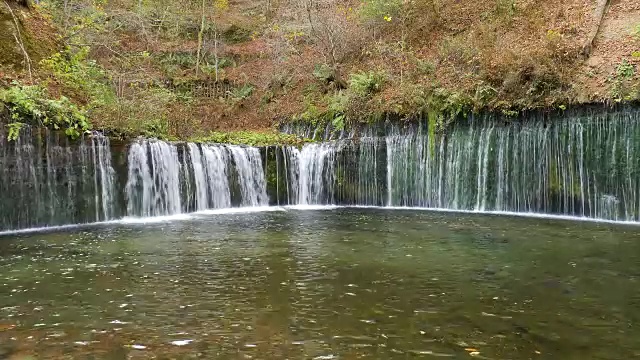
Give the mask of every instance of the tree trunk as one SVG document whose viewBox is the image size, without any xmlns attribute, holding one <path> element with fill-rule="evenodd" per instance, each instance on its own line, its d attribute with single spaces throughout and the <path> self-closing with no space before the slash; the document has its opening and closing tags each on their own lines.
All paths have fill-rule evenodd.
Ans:
<svg viewBox="0 0 640 360">
<path fill-rule="evenodd" d="M 202 49 L 203 42 L 203 38 L 205 23 L 205 12 L 206 0 L 202 0 L 202 10 L 201 23 L 200 30 L 198 34 L 198 44 L 196 60 L 196 76 L 200 75 L 199 74 L 200 69 L 200 61 Z"/>
<path fill-rule="evenodd" d="M 218 82 L 219 78 L 219 67 L 218 48 L 218 34 L 217 29 L 216 27 L 214 34 L 214 47 L 215 67 L 215 79 L 216 83 Z"/>
<path fill-rule="evenodd" d="M 64 19 L 63 23 L 65 34 L 68 29 L 69 19 L 69 6 L 68 1 L 70 0 L 64 0 L 63 7 Z"/>
<path fill-rule="evenodd" d="M 582 54 L 586 59 L 590 56 L 593 46 L 594 41 L 598 33 L 602 23 L 605 13 L 606 8 L 608 4 L 608 0 L 599 0 L 594 14 L 596 23 L 591 30 L 582 48 Z"/>
</svg>

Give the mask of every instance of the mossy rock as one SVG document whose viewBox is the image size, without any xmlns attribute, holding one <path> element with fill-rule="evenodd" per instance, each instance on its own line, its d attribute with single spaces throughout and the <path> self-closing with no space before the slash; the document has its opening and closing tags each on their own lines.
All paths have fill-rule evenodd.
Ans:
<svg viewBox="0 0 640 360">
<path fill-rule="evenodd" d="M 0 3 L 0 64 L 7 66 L 11 66 L 15 68 L 21 68 L 23 65 L 24 57 L 15 39 L 14 35 L 17 35 L 15 24 L 11 15 L 11 14 L 4 3 Z M 21 31 L 25 31 L 21 25 Z"/>
<path fill-rule="evenodd" d="M 9 3 L 17 20 L 18 29 L 11 13 L 4 2 L 0 2 L 0 66 L 8 67 L 12 67 L 17 70 L 25 68 L 25 58 L 22 50 L 16 40 L 16 38 L 21 40 L 31 61 L 33 67 L 42 59 L 48 56 L 53 50 L 54 46 L 48 38 L 50 34 L 32 34 L 23 22 L 23 17 L 35 17 L 30 19 L 31 23 L 37 22 L 46 20 L 41 18 L 32 10 L 28 8 L 27 2 L 21 1 L 10 1 Z M 38 39 L 39 35 L 44 38 Z"/>
<path fill-rule="evenodd" d="M 250 40 L 252 32 L 248 29 L 242 27 L 235 24 L 233 24 L 223 31 L 222 36 L 226 43 L 232 44 L 245 42 Z"/>
</svg>

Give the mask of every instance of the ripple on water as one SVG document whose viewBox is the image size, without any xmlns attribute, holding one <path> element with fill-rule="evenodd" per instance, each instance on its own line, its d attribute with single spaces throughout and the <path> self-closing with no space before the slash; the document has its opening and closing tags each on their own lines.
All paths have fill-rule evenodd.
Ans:
<svg viewBox="0 0 640 360">
<path fill-rule="evenodd" d="M 261 355 L 265 359 L 295 358 L 314 359 L 441 357 L 532 358 L 539 352 L 557 358 L 598 358 L 605 350 L 610 358 L 633 358 L 639 330 L 621 325 L 640 315 L 625 299 L 640 298 L 640 290 L 632 280 L 640 270 L 640 231 L 603 224 L 561 225 L 561 232 L 552 220 L 482 217 L 476 215 L 415 212 L 383 213 L 375 209 L 297 212 L 289 208 L 286 212 L 239 214 L 224 216 L 196 216 L 176 227 L 174 223 L 122 224 L 62 233 L 45 233 L 4 239 L 0 261 L 3 302 L 1 310 L 0 342 L 13 337 L 46 358 L 54 358 L 72 344 L 69 356 L 80 358 L 90 353 L 101 359 L 114 348 L 178 358 L 197 349 L 205 358 Z M 602 339 L 597 345 L 585 339 Z"/>
</svg>

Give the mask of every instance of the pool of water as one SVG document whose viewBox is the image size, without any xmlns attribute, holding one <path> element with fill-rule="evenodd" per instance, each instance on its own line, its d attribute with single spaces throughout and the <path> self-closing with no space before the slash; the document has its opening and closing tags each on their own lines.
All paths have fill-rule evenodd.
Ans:
<svg viewBox="0 0 640 360">
<path fill-rule="evenodd" d="M 477 358 L 490 359 L 625 359 L 640 355 L 640 226 L 487 215 L 375 209 L 336 209 L 328 210 L 196 215 L 188 219 L 147 224 L 127 223 L 100 225 L 48 233 L 0 236 L 0 357 L 51 359 L 343 359 Z"/>
</svg>

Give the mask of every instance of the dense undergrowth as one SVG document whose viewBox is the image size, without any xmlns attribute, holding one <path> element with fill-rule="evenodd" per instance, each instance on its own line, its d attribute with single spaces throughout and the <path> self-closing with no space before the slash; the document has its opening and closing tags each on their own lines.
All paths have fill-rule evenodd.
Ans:
<svg viewBox="0 0 640 360">
<path fill-rule="evenodd" d="M 9 112 L 11 121 L 8 125 L 9 131 L 9 140 L 16 140 L 20 130 L 25 124 L 48 127 L 58 130 L 63 130 L 65 134 L 73 139 L 80 137 L 85 132 L 90 130 L 91 126 L 88 120 L 85 109 L 77 106 L 64 96 L 57 99 L 49 97 L 46 89 L 37 85 L 26 86 L 14 82 L 8 89 L 0 89 L 0 101 L 4 103 Z"/>
<path fill-rule="evenodd" d="M 328 124 L 338 129 L 359 122 L 375 121 L 389 113 L 400 119 L 428 118 L 435 131 L 446 129 L 448 124 L 472 112 L 491 111 L 510 116 L 532 108 L 564 108 L 572 104 L 600 102 L 613 103 L 633 101 L 640 98 L 640 37 L 637 25 L 619 35 L 615 50 L 601 61 L 608 65 L 595 67 L 581 55 L 581 43 L 589 30 L 592 7 L 576 0 L 558 4 L 521 0 L 492 0 L 447 2 L 439 0 L 413 0 L 327 1 L 318 6 L 312 0 L 263 0 L 153 1 L 43 0 L 29 9 L 10 1 L 26 43 L 33 43 L 46 34 L 34 25 L 32 13 L 57 31 L 56 47 L 48 56 L 31 59 L 27 75 L 27 57 L 10 68 L 0 64 L 0 72 L 6 77 L 0 99 L 11 116 L 12 129 L 19 129 L 22 122 L 63 128 L 72 138 L 93 127 L 120 138 L 143 136 L 174 140 L 203 139 L 207 141 L 254 144 L 297 143 L 305 140 L 274 136 L 273 125 L 287 121 Z"/>
<path fill-rule="evenodd" d="M 212 132 L 204 136 L 192 137 L 187 141 L 198 143 L 218 143 L 238 145 L 261 146 L 282 145 L 295 146 L 299 147 L 312 140 L 295 135 L 276 132 L 233 131 L 231 132 Z"/>
</svg>

